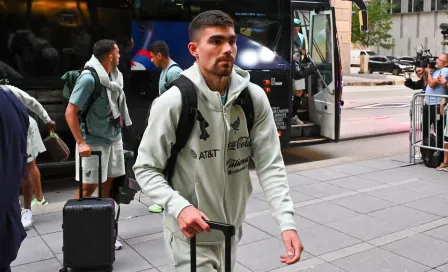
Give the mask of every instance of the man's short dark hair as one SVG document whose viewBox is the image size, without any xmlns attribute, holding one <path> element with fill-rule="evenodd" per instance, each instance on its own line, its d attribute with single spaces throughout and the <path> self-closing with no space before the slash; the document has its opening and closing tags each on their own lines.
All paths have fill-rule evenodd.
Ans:
<svg viewBox="0 0 448 272">
<path fill-rule="evenodd" d="M 164 41 L 160 40 L 158 41 L 156 41 L 150 45 L 149 50 L 151 52 L 155 54 L 156 55 L 159 53 L 165 57 L 167 58 L 170 56 L 168 44 Z"/>
<path fill-rule="evenodd" d="M 100 40 L 95 43 L 93 49 L 93 54 L 98 60 L 102 60 L 104 56 L 108 55 L 109 54 L 114 50 L 114 46 L 117 44 L 116 41 L 108 39 L 102 39 L 104 40 Z"/>
<path fill-rule="evenodd" d="M 194 18 L 190 24 L 189 29 L 189 37 L 190 41 L 193 41 L 197 32 L 206 27 L 224 27 L 226 26 L 231 27 L 235 27 L 235 24 L 232 18 L 227 14 L 219 10 L 209 10 L 199 14 Z"/>
</svg>

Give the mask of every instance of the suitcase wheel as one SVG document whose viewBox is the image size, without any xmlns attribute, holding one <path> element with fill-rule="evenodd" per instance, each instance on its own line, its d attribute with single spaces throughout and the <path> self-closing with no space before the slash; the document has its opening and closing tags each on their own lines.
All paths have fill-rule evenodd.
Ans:
<svg viewBox="0 0 448 272">
<path fill-rule="evenodd" d="M 61 272 L 68 272 L 68 269 L 64 267 L 65 268 L 62 268 L 58 271 Z"/>
</svg>

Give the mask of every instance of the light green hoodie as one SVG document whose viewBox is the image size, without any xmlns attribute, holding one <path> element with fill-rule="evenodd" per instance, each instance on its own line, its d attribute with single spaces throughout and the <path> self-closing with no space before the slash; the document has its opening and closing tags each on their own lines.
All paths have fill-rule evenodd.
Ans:
<svg viewBox="0 0 448 272">
<path fill-rule="evenodd" d="M 241 227 L 245 217 L 246 205 L 252 191 L 252 187 L 248 168 L 251 155 L 255 163 L 259 180 L 281 232 L 295 228 L 293 203 L 290 197 L 284 164 L 272 111 L 266 93 L 258 86 L 249 82 L 250 74 L 235 66 L 232 72 L 227 103 L 222 106 L 220 93 L 211 91 L 207 86 L 196 62 L 193 66 L 181 73 L 190 79 L 197 86 L 198 100 L 198 108 L 209 125 L 206 129 L 210 136 L 206 141 L 200 139 L 199 122 L 196 122 L 187 144 L 179 153 L 172 181 L 174 190 L 168 184 L 162 172 L 169 156 L 171 147 L 175 141 L 175 131 L 180 115 L 182 100 L 178 87 L 173 87 L 155 100 L 152 106 L 147 126 L 140 145 L 136 162 L 133 168 L 136 178 L 142 189 L 152 201 L 165 209 L 164 224 L 176 237 L 186 240 L 178 226 L 177 217 L 186 206 L 193 205 L 206 214 L 210 220 L 232 224 L 237 228 L 237 236 L 242 235 Z M 255 121 L 249 137 L 244 113 L 241 107 L 233 103 L 240 93 L 247 86 L 254 104 Z M 197 237 L 198 244 L 205 244 L 223 241 L 224 237 L 218 230 L 207 233 L 200 233 Z"/>
</svg>

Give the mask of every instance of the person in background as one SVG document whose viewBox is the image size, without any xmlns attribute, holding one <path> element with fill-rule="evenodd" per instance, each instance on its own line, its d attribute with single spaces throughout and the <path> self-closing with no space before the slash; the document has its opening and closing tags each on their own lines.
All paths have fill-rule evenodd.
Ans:
<svg viewBox="0 0 448 272">
<path fill-rule="evenodd" d="M 154 65 L 162 70 L 159 80 L 159 95 L 163 94 L 167 89 L 168 85 L 173 81 L 177 79 L 182 71 L 178 64 L 170 58 L 169 48 L 166 42 L 162 41 L 156 41 L 150 45 L 149 51 L 151 52 L 151 60 Z"/>
<path fill-rule="evenodd" d="M 162 41 L 156 41 L 150 45 L 149 51 L 151 52 L 151 60 L 154 65 L 162 70 L 159 80 L 159 95 L 161 95 L 166 91 L 169 84 L 178 78 L 180 74 L 183 70 L 179 67 L 177 63 L 173 61 L 170 57 L 169 48 L 166 42 Z M 151 205 L 148 210 L 153 213 L 160 213 L 163 211 L 162 207 L 156 204 Z"/>
<path fill-rule="evenodd" d="M 45 152 L 46 150 L 41 137 L 37 123 L 32 117 L 29 117 L 29 125 L 27 137 L 27 170 L 24 178 L 22 182 L 22 188 L 24 199 L 22 214 L 22 223 L 26 231 L 29 230 L 33 225 L 31 206 L 40 206 L 48 204 L 43 195 L 41 184 L 41 177 L 40 172 L 36 164 L 36 159 L 39 153 Z M 48 127 L 51 133 L 55 129 L 56 123 L 52 121 L 44 107 L 34 98 L 24 91 L 14 86 L 5 84 L 0 86 L 0 88 L 6 90 L 16 96 L 26 108 L 37 114 L 40 118 Z M 35 194 L 35 198 L 33 198 L 33 189 Z"/>
<path fill-rule="evenodd" d="M 10 264 L 16 259 L 20 246 L 27 235 L 21 222 L 19 199 L 19 188 L 27 166 L 27 138 L 29 123 L 29 118 L 28 113 L 25 107 L 15 95 L 8 91 L 4 91 L 0 90 L 0 187 L 1 185 L 0 195 L 0 272 L 11 272 Z"/>
<path fill-rule="evenodd" d="M 440 118 L 439 113 L 443 110 L 444 104 L 442 104 L 442 97 L 426 96 L 423 108 L 423 138 L 421 139 L 429 138 L 430 134 L 431 125 L 433 125 L 437 140 L 436 146 L 442 146 L 443 140 L 443 118 Z M 445 87 L 444 79 L 448 78 L 448 54 L 442 53 L 436 61 L 435 68 L 436 68 L 432 73 L 429 65 L 425 69 L 428 79 L 428 84 L 425 90 L 425 94 L 430 95 L 444 95 L 447 93 Z M 439 170 L 447 168 L 448 166 L 439 166 Z"/>
<path fill-rule="evenodd" d="M 443 98 L 440 105 L 440 115 L 445 117 L 444 139 L 444 149 L 448 149 L 448 125 L 447 127 L 448 121 L 448 115 L 446 114 L 448 110 L 448 106 L 445 98 Z M 444 157 L 443 161 L 436 169 L 440 171 L 448 171 L 448 152 L 444 152 Z M 441 75 L 440 74 L 437 78 L 437 79 L 440 85 L 444 87 L 445 91 L 448 91 L 448 82 L 447 78 L 446 78 Z"/>
<path fill-rule="evenodd" d="M 415 73 L 419 79 L 420 80 L 414 81 L 409 77 L 407 77 L 404 83 L 405 86 L 413 90 L 422 90 L 422 92 L 425 92 L 426 87 L 428 84 L 428 74 L 424 71 L 425 69 L 421 67 L 416 67 L 415 69 Z"/>
<path fill-rule="evenodd" d="M 294 17 L 293 24 L 293 44 L 294 51 L 293 59 L 298 62 L 302 62 L 302 56 L 306 55 L 304 35 L 301 32 L 301 23 L 300 19 Z M 293 84 L 295 92 L 294 94 L 293 107 L 291 122 L 294 125 L 300 125 L 304 123 L 303 121 L 299 119 L 298 114 L 299 109 L 302 102 L 302 96 L 304 95 L 305 83 L 305 79 L 303 78 L 298 80 L 294 80 L 294 84 Z"/>
<path fill-rule="evenodd" d="M 427 85 L 428 85 L 428 74 L 426 73 L 424 68 L 420 67 L 415 67 L 415 72 L 419 80 L 415 81 L 414 81 L 409 77 L 407 77 L 404 83 L 405 86 L 413 90 L 421 90 L 422 93 L 424 93 Z M 415 159 L 422 159 L 422 155 L 420 151 L 418 154 L 415 154 Z M 412 114 L 412 109 L 410 109 L 410 114 Z M 419 125 L 421 130 L 421 128 L 422 124 L 420 123 Z"/>
</svg>

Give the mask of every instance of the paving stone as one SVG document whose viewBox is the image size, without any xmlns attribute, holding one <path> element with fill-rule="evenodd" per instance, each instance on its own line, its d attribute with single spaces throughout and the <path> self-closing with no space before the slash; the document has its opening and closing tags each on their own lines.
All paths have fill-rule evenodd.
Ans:
<svg viewBox="0 0 448 272">
<path fill-rule="evenodd" d="M 40 235 L 62 231 L 62 211 L 60 212 L 50 213 L 41 215 L 33 216 L 34 223 L 34 227 Z"/>
<path fill-rule="evenodd" d="M 137 201 L 133 201 L 129 204 L 125 205 L 121 205 L 120 219 L 124 219 L 132 217 L 149 215 L 150 213 L 147 206 L 144 204 Z"/>
<path fill-rule="evenodd" d="M 118 234 L 122 239 L 128 239 L 143 236 L 145 235 L 158 233 L 163 231 L 162 217 L 157 214 L 153 214 L 155 215 L 150 215 L 132 218 L 133 219 L 121 220 L 119 221 L 118 230 Z"/>
<path fill-rule="evenodd" d="M 246 218 L 246 222 L 252 226 L 257 228 L 273 236 L 279 236 L 281 235 L 280 231 L 279 226 L 275 220 L 271 215 L 263 215 L 247 219 Z M 295 215 L 294 218 L 296 225 L 297 230 L 301 230 L 309 228 L 318 225 L 317 223 L 309 220 L 305 218 Z M 243 237 L 245 232 L 243 228 Z"/>
<path fill-rule="evenodd" d="M 280 256 L 286 254 L 285 246 L 282 240 L 277 238 L 271 238 L 269 239 L 245 245 L 238 247 L 237 254 L 237 261 L 243 265 L 251 270 L 256 272 L 260 271 L 268 271 L 285 266 L 285 265 L 280 262 Z M 302 255 L 301 260 L 305 260 L 313 256 L 308 253 L 303 251 Z"/>
<path fill-rule="evenodd" d="M 316 169 L 309 170 L 298 172 L 301 176 L 303 176 L 307 177 L 320 181 L 325 181 L 346 177 L 350 175 L 344 173 L 332 170 L 328 168 L 318 168 Z"/>
<path fill-rule="evenodd" d="M 448 225 L 445 225 L 440 227 L 424 232 L 424 234 L 435 238 L 443 240 L 447 242 L 448 242 Z"/>
<path fill-rule="evenodd" d="M 324 265 L 325 263 L 324 261 L 316 257 L 315 257 L 305 260 L 301 260 L 298 262 L 292 265 L 283 266 L 283 267 L 273 270 L 270 271 L 273 272 L 288 272 L 307 271 L 311 271 L 308 269 L 313 269 L 321 265 Z"/>
<path fill-rule="evenodd" d="M 288 173 L 287 176 L 290 189 L 291 188 L 304 185 L 313 184 L 322 182 L 313 178 L 307 177 L 299 174 L 302 172 L 294 172 L 292 173 Z"/>
<path fill-rule="evenodd" d="M 403 165 L 405 165 L 405 163 L 399 162 L 390 161 L 379 159 L 371 159 L 373 160 L 368 160 L 364 161 L 356 162 L 356 164 L 372 168 L 380 170 L 384 170 L 388 169 L 397 168 Z"/>
<path fill-rule="evenodd" d="M 322 183 L 319 183 L 307 185 L 295 187 L 292 190 L 319 198 L 321 198 L 333 195 L 340 194 L 348 192 L 348 190 L 343 188 L 326 183 L 320 182 Z"/>
<path fill-rule="evenodd" d="M 388 187 L 390 188 L 386 188 L 373 191 L 369 192 L 366 192 L 366 194 L 379 198 L 398 204 L 402 204 L 410 202 L 421 199 L 426 197 L 427 196 L 416 192 L 414 192 L 410 191 L 403 188 L 397 187 Z"/>
<path fill-rule="evenodd" d="M 138 253 L 132 248 L 124 244 L 122 249 L 116 252 L 116 260 L 113 266 L 113 271 L 122 272 L 140 271 L 154 267 L 149 263 Z"/>
<path fill-rule="evenodd" d="M 424 212 L 404 206 L 400 205 L 401 206 L 397 206 L 388 208 L 382 210 L 369 213 L 369 216 L 379 219 L 383 221 L 391 223 L 402 228 L 402 229 L 416 226 L 439 219 L 439 217 L 435 215 Z"/>
<path fill-rule="evenodd" d="M 406 272 L 423 272 L 429 270 L 429 267 L 423 265 L 413 261 L 389 252 L 379 248 L 375 248 L 370 250 L 366 251 L 341 259 L 332 262 L 332 264 L 337 266 L 349 272 L 377 272 L 381 271 Z"/>
<path fill-rule="evenodd" d="M 442 194 L 448 192 L 448 186 L 431 182 L 424 180 L 421 180 L 407 184 L 400 185 L 400 187 L 404 188 L 408 190 L 423 194 L 429 196 L 434 196 Z"/>
<path fill-rule="evenodd" d="M 269 234 L 261 230 L 246 223 L 243 223 L 243 233 L 242 238 L 239 243 L 239 245 L 242 245 L 252 243 L 258 241 L 268 239 L 273 237 Z"/>
<path fill-rule="evenodd" d="M 12 272 L 39 272 L 58 271 L 62 268 L 62 264 L 56 259 L 58 258 L 51 258 L 53 259 L 49 259 L 42 261 L 36 262 L 18 266 L 14 267 L 11 268 Z"/>
<path fill-rule="evenodd" d="M 49 259 L 53 259 L 55 256 L 44 242 L 41 237 L 32 237 L 23 241 L 20 247 L 17 258 L 10 266 L 15 266 L 32 263 Z"/>
<path fill-rule="evenodd" d="M 434 197 L 433 197 L 422 199 L 408 203 L 405 205 L 421 211 L 444 217 L 448 216 L 448 200 Z"/>
<path fill-rule="evenodd" d="M 295 209 L 295 213 L 312 221 L 322 224 L 326 224 L 338 221 L 359 215 L 359 213 L 328 202 L 320 203 L 303 207 L 297 208 Z"/>
<path fill-rule="evenodd" d="M 356 190 L 382 185 L 382 183 L 362 178 L 358 176 L 349 176 L 351 177 L 340 178 L 342 179 L 331 180 L 326 182 L 327 184 L 331 184 L 340 187 L 345 188 L 349 190 Z"/>
<path fill-rule="evenodd" d="M 436 267 L 448 263 L 448 254 L 445 253 L 448 252 L 448 243 L 444 241 L 425 235 L 421 234 L 418 234 L 398 241 L 381 247 L 386 250 L 407 258 L 411 260 L 415 260 L 422 264 L 426 265 L 430 267 Z"/>
<path fill-rule="evenodd" d="M 335 229 L 341 232 L 365 241 L 376 238 L 382 236 L 390 234 L 399 230 L 401 230 L 401 228 L 389 223 L 370 217 L 366 215 L 361 215 L 329 224 L 328 223 L 328 227 Z"/>
<path fill-rule="evenodd" d="M 130 246 L 143 257 L 151 264 L 156 267 L 166 265 L 170 263 L 170 259 L 167 253 L 165 248 L 164 239 L 160 239 L 152 240 L 145 242 L 140 243 Z"/>
<path fill-rule="evenodd" d="M 248 214 L 259 211 L 265 210 L 269 210 L 270 208 L 269 204 L 266 202 L 251 196 L 247 201 L 246 212 Z"/>
<path fill-rule="evenodd" d="M 298 203 L 310 200 L 315 199 L 315 197 L 298 192 L 294 190 L 290 190 L 290 192 L 289 193 L 293 202 L 294 203 Z M 260 194 L 256 194 L 252 195 L 254 198 L 267 202 L 267 201 L 265 198 L 264 192 Z"/>
<path fill-rule="evenodd" d="M 351 237 L 341 232 L 332 229 L 325 226 L 317 226 L 304 230 L 300 231 L 299 235 L 307 252 L 308 252 L 316 256 L 331 252 L 363 242 L 361 240 Z"/>
<path fill-rule="evenodd" d="M 63 243 L 63 231 L 59 232 L 43 235 L 41 236 L 42 238 L 49 247 L 54 254 L 59 254 L 63 253 L 62 249 Z"/>
<path fill-rule="evenodd" d="M 444 272 L 448 272 L 448 264 L 447 264 L 440 266 L 436 268 L 438 270 L 434 270 L 434 272 L 439 271 Z"/>
<path fill-rule="evenodd" d="M 350 175 L 358 175 L 372 172 L 379 171 L 376 169 L 372 168 L 353 163 L 348 163 L 350 164 L 335 165 L 337 166 L 328 167 L 328 169 L 344 173 Z"/>
<path fill-rule="evenodd" d="M 335 204 L 355 211 L 361 213 L 368 213 L 374 211 L 383 209 L 397 204 L 391 202 L 364 194 L 358 194 L 351 196 L 331 201 Z"/>
<path fill-rule="evenodd" d="M 384 183 L 389 183 L 408 179 L 415 178 L 415 174 L 408 171 L 404 171 L 403 169 L 399 169 L 402 171 L 400 171 L 396 169 L 390 169 L 388 170 L 387 170 L 359 175 L 359 177 L 379 182 Z"/>
</svg>

